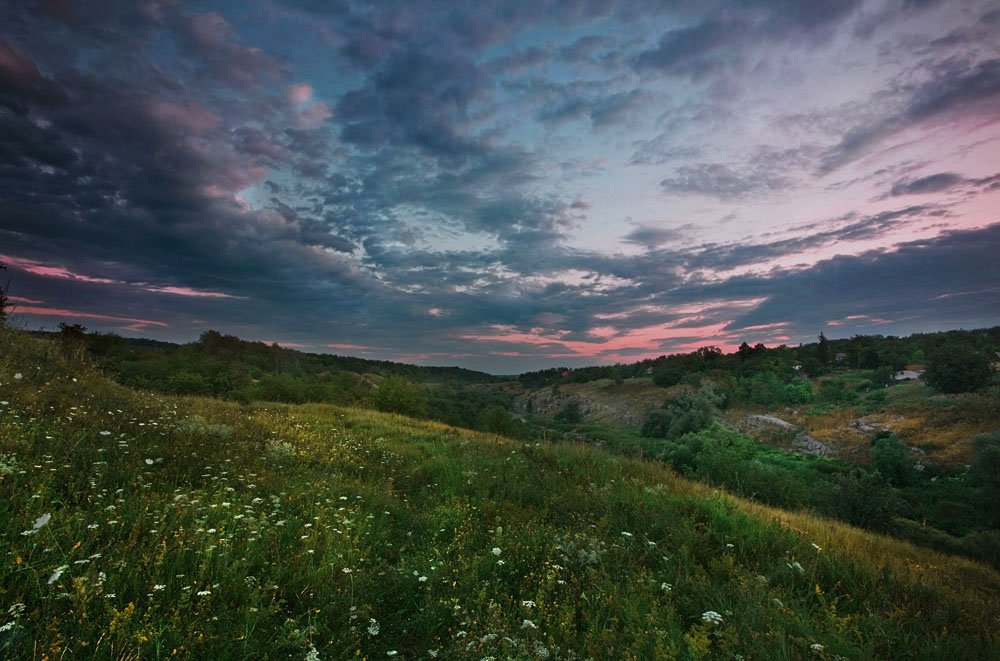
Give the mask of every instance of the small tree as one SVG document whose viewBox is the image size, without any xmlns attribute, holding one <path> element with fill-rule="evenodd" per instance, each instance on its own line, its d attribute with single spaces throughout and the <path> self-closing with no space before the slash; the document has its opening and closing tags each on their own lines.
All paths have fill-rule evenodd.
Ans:
<svg viewBox="0 0 1000 661">
<path fill-rule="evenodd" d="M 829 343 L 825 335 L 821 332 L 818 337 L 818 344 L 816 350 L 816 358 L 823 366 L 830 364 L 831 358 Z"/>
</svg>

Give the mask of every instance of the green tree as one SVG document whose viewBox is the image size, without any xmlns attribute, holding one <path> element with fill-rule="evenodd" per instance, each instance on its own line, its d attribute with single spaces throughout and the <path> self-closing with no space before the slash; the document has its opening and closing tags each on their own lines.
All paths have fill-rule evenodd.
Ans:
<svg viewBox="0 0 1000 661">
<path fill-rule="evenodd" d="M 371 394 L 371 403 L 378 410 L 416 417 L 425 415 L 427 406 L 426 399 L 420 388 L 403 377 L 391 376 L 382 380 Z"/>
<path fill-rule="evenodd" d="M 947 342 L 930 354 L 926 371 L 924 377 L 931 386 L 944 393 L 959 393 L 977 390 L 989 384 L 992 377 L 992 373 L 988 356 L 967 344 L 959 342 Z"/>
</svg>

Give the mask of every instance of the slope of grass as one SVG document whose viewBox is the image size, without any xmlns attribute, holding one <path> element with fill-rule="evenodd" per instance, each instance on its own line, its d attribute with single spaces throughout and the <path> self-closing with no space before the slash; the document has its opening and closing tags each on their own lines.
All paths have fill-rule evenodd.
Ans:
<svg viewBox="0 0 1000 661">
<path fill-rule="evenodd" d="M 529 444 L 410 419 L 330 406 L 247 406 L 211 400 L 169 398 L 128 390 L 59 357 L 44 341 L 0 333 L 0 654 L 6 658 L 435 658 L 757 658 L 991 658 L 999 651 L 1000 576 L 981 566 L 827 522 L 758 506 L 683 480 L 658 463 L 625 459 L 585 446 Z"/>
</svg>

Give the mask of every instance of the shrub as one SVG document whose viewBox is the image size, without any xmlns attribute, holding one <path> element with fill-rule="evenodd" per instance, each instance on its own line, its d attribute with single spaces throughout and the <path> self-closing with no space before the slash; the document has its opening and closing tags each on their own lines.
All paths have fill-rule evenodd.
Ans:
<svg viewBox="0 0 1000 661">
<path fill-rule="evenodd" d="M 666 438 L 678 438 L 687 433 L 698 432 L 711 426 L 718 411 L 718 407 L 722 402 L 722 398 L 715 394 L 711 386 L 706 385 L 697 392 L 689 388 L 684 388 L 676 395 L 666 400 L 661 409 L 654 410 L 647 418 L 642 428 L 642 434 L 646 436 Z"/>
<path fill-rule="evenodd" d="M 859 471 L 858 473 L 841 477 L 834 492 L 833 502 L 831 508 L 839 518 L 854 525 L 882 532 L 889 530 L 899 508 L 899 503 L 892 491 L 878 475 Z"/>
<path fill-rule="evenodd" d="M 403 377 L 392 376 L 382 380 L 370 396 L 372 405 L 378 410 L 417 417 L 424 415 L 427 406 L 425 397 L 420 388 Z"/>
<path fill-rule="evenodd" d="M 583 415 L 578 401 L 574 400 L 564 404 L 554 416 L 555 422 L 560 422 L 574 424 L 579 423 L 582 419 Z"/>
</svg>

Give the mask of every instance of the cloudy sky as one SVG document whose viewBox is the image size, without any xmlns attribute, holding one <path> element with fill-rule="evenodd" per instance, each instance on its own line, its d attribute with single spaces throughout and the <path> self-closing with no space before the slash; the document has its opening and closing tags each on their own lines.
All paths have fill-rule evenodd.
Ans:
<svg viewBox="0 0 1000 661">
<path fill-rule="evenodd" d="M 18 323 L 31 328 L 68 321 L 125 335 L 189 341 L 208 329 L 309 350 L 512 373 L 541 367 L 630 361 L 712 344 L 730 350 L 744 340 L 772 345 L 865 333 L 895 334 L 1000 324 L 1000 10 L 993 0 L 495 0 L 491 2 L 302 0 L 177 1 L 165 0 L 13 0 L 0 4 L 0 261 L 7 264 Z"/>
</svg>

